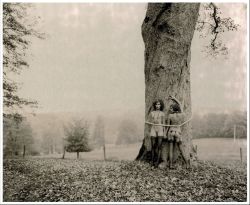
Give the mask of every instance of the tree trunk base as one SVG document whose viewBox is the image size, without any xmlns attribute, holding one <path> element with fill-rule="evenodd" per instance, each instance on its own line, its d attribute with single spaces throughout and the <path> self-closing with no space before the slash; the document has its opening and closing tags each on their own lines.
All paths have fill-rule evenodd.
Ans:
<svg viewBox="0 0 250 205">
<path fill-rule="evenodd" d="M 173 167 L 178 166 L 182 166 L 189 167 L 192 161 L 192 165 L 196 160 L 197 162 L 197 153 L 195 148 L 191 149 L 192 153 L 193 154 L 186 154 L 186 156 L 182 156 L 182 153 L 177 149 L 176 142 L 173 146 L 173 153 L 172 161 Z M 159 163 L 156 165 L 161 168 L 166 167 L 170 167 L 171 169 L 170 158 L 170 143 L 165 139 L 163 139 L 162 145 L 160 150 L 161 154 Z M 143 161 L 148 163 L 152 163 L 152 154 L 150 150 L 148 150 L 144 144 L 145 141 L 143 141 L 143 143 L 135 160 L 139 161 Z M 157 156 L 154 160 L 153 164 L 155 164 L 157 161 Z M 186 159 L 186 160 L 184 159 L 185 157 Z"/>
</svg>

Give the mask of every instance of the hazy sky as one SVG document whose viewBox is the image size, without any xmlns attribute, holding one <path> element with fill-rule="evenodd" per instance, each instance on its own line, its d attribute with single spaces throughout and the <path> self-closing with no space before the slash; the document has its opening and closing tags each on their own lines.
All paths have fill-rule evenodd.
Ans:
<svg viewBox="0 0 250 205">
<path fill-rule="evenodd" d="M 23 84 L 19 94 L 25 97 L 38 100 L 40 107 L 37 112 L 86 112 L 115 113 L 120 112 L 125 113 L 132 110 L 144 113 L 144 46 L 141 35 L 141 27 L 146 11 L 146 4 L 71 4 L 44 4 L 37 4 L 33 12 L 41 17 L 41 21 L 38 25 L 41 31 L 46 32 L 46 40 L 40 40 L 34 39 L 29 52 L 28 58 L 30 65 L 30 69 L 24 70 L 18 78 Z M 226 16 L 230 16 L 241 26 L 237 32 L 231 32 L 225 35 L 230 52 L 226 60 L 223 56 L 213 61 L 203 53 L 204 40 L 199 38 L 199 34 L 195 33 L 192 45 L 191 68 L 192 101 L 194 113 L 203 109 L 211 111 L 218 110 L 244 109 L 246 104 L 246 7 L 242 4 L 223 4 L 222 10 Z"/>
</svg>

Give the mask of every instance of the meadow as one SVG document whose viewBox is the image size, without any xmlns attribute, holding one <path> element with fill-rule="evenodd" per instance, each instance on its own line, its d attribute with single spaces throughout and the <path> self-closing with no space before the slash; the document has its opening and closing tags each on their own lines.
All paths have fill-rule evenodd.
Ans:
<svg viewBox="0 0 250 205">
<path fill-rule="evenodd" d="M 247 158 L 247 139 L 237 139 L 235 142 L 233 139 L 223 138 L 213 138 L 209 139 L 205 138 L 203 139 L 194 139 L 193 143 L 195 147 L 197 144 L 198 152 L 198 160 L 212 161 L 218 163 L 226 164 L 227 163 L 231 163 L 236 161 L 240 162 L 241 158 L 240 157 L 240 148 L 242 148 L 242 162 L 246 164 Z M 110 160 L 134 160 L 138 154 L 141 144 L 140 142 L 136 144 L 126 145 L 122 145 L 106 144 L 106 158 Z M 80 153 L 80 158 L 84 160 L 104 160 L 103 150 L 101 147 L 100 149 L 96 149 L 90 152 Z M 39 156 L 39 158 L 61 158 L 63 154 L 55 154 L 49 155 Z M 65 157 L 68 159 L 76 159 L 76 153 L 66 153 Z"/>
<path fill-rule="evenodd" d="M 241 202 L 247 200 L 247 189 L 246 152 L 247 148 L 246 141 L 242 140 L 237 142 L 227 139 L 201 139 L 194 140 L 194 144 L 198 146 L 198 153 L 199 161 L 191 168 L 187 169 L 177 166 L 173 171 L 166 168 L 154 168 L 146 163 L 134 161 L 140 147 L 140 143 L 128 146 L 120 146 L 108 145 L 106 149 L 108 161 L 103 161 L 103 152 L 101 148 L 88 153 L 81 153 L 80 159 L 76 160 L 76 153 L 66 153 L 66 159 L 61 159 L 61 155 L 46 156 L 42 156 L 34 158 L 18 159 L 4 159 L 3 182 L 3 198 L 5 202 L 117 202 L 226 202 Z M 243 162 L 240 161 L 239 152 L 239 147 L 242 147 L 243 153 Z"/>
</svg>

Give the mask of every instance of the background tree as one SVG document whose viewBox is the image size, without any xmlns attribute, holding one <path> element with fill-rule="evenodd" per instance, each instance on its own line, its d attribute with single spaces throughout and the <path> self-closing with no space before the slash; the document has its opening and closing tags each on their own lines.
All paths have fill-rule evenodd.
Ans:
<svg viewBox="0 0 250 205">
<path fill-rule="evenodd" d="M 9 156 L 18 155 L 19 153 L 19 137 L 18 139 L 19 131 L 19 126 L 23 118 L 19 115 L 17 114 L 13 115 L 3 116 L 3 146 L 4 158 L 5 156 Z"/>
<path fill-rule="evenodd" d="M 246 138 L 247 136 L 247 113 L 245 112 L 241 112 L 237 111 L 239 112 L 226 113 L 228 114 L 220 113 L 209 113 L 203 116 L 194 115 L 192 121 L 192 125 L 193 129 L 192 133 L 194 138 L 234 138 L 234 127 L 235 125 L 236 133 L 236 138 Z"/>
<path fill-rule="evenodd" d="M 18 84 L 11 79 L 11 75 L 16 74 L 20 74 L 21 70 L 29 65 L 25 57 L 26 52 L 31 42 L 29 40 L 33 37 L 43 38 L 43 34 L 39 33 L 35 31 L 34 27 L 37 22 L 37 17 L 34 17 L 32 21 L 28 17 L 28 9 L 30 6 L 30 4 L 16 3 L 3 3 L 3 102 L 4 110 L 3 108 L 4 115 L 13 113 L 17 112 L 17 109 L 22 107 L 26 105 L 36 106 L 37 102 L 32 100 L 26 99 L 19 97 L 17 93 L 18 89 Z"/>
<path fill-rule="evenodd" d="M 222 130 L 225 136 L 225 137 L 232 138 L 233 138 L 235 133 L 236 137 L 237 138 L 247 138 L 247 113 L 245 112 L 233 112 L 225 119 Z"/>
<path fill-rule="evenodd" d="M 82 120 L 74 120 L 73 123 L 69 124 L 66 128 L 65 126 L 65 133 L 66 139 L 65 137 L 66 142 L 65 149 L 67 152 L 76 152 L 77 154 L 77 160 L 79 157 L 79 153 L 82 152 L 87 152 L 91 151 L 91 149 L 89 145 L 89 126 L 87 121 L 86 120 L 83 124 Z"/>
<path fill-rule="evenodd" d="M 23 156 L 23 158 L 26 154 L 33 154 L 35 151 L 33 145 L 34 140 L 33 137 L 33 133 L 31 127 L 25 118 L 19 117 L 21 116 L 17 114 L 6 117 L 5 115 L 3 123 L 4 124 L 3 129 L 3 149 L 4 157 L 13 156 L 17 156 L 21 154 L 22 152 Z"/>
<path fill-rule="evenodd" d="M 102 116 L 98 116 L 95 124 L 93 135 L 92 140 L 93 138 L 94 147 L 97 148 L 103 147 L 104 160 L 106 160 L 106 154 L 105 137 L 105 130 L 104 121 Z"/>
<path fill-rule="evenodd" d="M 167 97 L 171 95 L 178 99 L 181 103 L 186 117 L 183 121 L 189 120 L 192 116 L 190 82 L 190 68 L 191 52 L 190 54 L 191 43 L 199 15 L 200 3 L 149 3 L 148 6 L 145 18 L 142 25 L 142 35 L 145 46 L 145 50 L 144 54 L 145 64 L 144 70 L 145 76 L 145 121 L 147 121 L 149 111 L 152 104 L 155 99 L 163 99 L 166 108 L 169 108 L 170 102 Z M 233 24 L 222 21 L 219 15 L 217 7 L 213 4 L 209 4 L 213 11 L 210 16 L 215 21 L 209 24 L 214 39 L 210 45 L 212 50 L 216 51 L 218 47 L 215 43 L 218 38 L 219 33 L 224 31 L 219 29 L 224 25 L 229 25 L 225 29 L 233 28 Z M 191 127 L 191 123 L 189 122 L 182 126 L 183 144 L 186 157 L 189 157 L 194 151 L 192 142 Z M 149 135 L 149 126 L 145 124 L 144 137 L 144 141 L 137 157 L 137 159 L 146 160 L 146 161 L 150 159 L 150 152 L 142 156 L 146 148 L 145 141 Z M 165 161 L 167 158 L 167 143 L 163 142 L 163 148 L 162 157 Z M 175 152 L 175 158 L 176 160 L 179 152 Z M 165 108 L 165 114 L 169 111 Z M 202 30 L 201 25 L 198 29 Z"/>
<path fill-rule="evenodd" d="M 99 148 L 103 146 L 104 146 L 105 140 L 105 138 L 104 121 L 102 116 L 98 116 L 95 124 L 93 133 L 92 137 L 93 143 L 95 148 Z"/>
<path fill-rule="evenodd" d="M 58 123 L 55 119 L 54 123 L 53 121 L 49 121 L 45 124 L 47 125 L 43 127 L 43 130 L 41 134 L 42 139 L 41 140 L 41 146 L 43 153 L 47 154 L 51 154 L 60 153 L 62 152 L 63 139 L 62 139 L 64 135 L 62 130 L 63 130 L 62 126 L 58 125 Z"/>
<path fill-rule="evenodd" d="M 227 118 L 227 115 L 225 114 L 209 113 L 203 117 L 203 130 L 206 135 L 204 135 L 208 138 L 217 137 L 222 137 L 224 134 L 222 129 L 226 118 Z"/>
<path fill-rule="evenodd" d="M 116 142 L 117 145 L 122 144 L 130 144 L 137 143 L 139 138 L 139 134 L 138 129 L 135 122 L 129 119 L 124 119 L 120 124 L 120 125 L 118 129 L 118 134 Z"/>
<path fill-rule="evenodd" d="M 20 74 L 21 70 L 29 65 L 25 58 L 26 52 L 30 43 L 29 39 L 34 36 L 40 38 L 44 37 L 40 33 L 36 32 L 33 28 L 36 21 L 36 17 L 34 17 L 32 21 L 29 20 L 27 11 L 30 6 L 29 4 L 13 3 L 3 3 L 3 109 L 4 127 L 3 134 L 5 137 L 5 148 L 6 153 L 12 153 L 19 154 L 19 146 L 18 142 L 21 143 L 20 139 L 25 138 L 19 134 L 26 133 L 26 138 L 31 138 L 30 134 L 31 130 L 28 125 L 21 128 L 26 130 L 21 130 L 20 126 L 23 126 L 22 121 L 25 123 L 24 118 L 20 114 L 20 108 L 23 108 L 23 106 L 28 105 L 35 106 L 37 102 L 19 97 L 17 93 L 18 89 L 18 83 L 12 80 L 13 74 Z M 25 142 L 23 149 L 23 155 L 25 155 Z M 24 142 L 28 139 L 23 139 Z"/>
<path fill-rule="evenodd" d="M 21 141 L 20 144 L 21 148 L 22 146 L 22 153 L 24 158 L 27 155 L 25 154 L 30 154 L 32 155 L 36 153 L 36 149 L 35 151 L 33 144 L 34 144 L 33 132 L 32 129 L 30 125 L 27 121 L 28 120 L 23 120 L 21 124 L 20 125 L 20 132 L 19 136 Z"/>
<path fill-rule="evenodd" d="M 43 134 L 42 135 L 42 139 L 41 144 L 42 152 L 45 154 L 54 154 L 55 152 L 55 147 L 56 147 L 55 143 L 55 139 L 57 134 L 55 134 L 48 130 L 45 130 Z"/>
</svg>

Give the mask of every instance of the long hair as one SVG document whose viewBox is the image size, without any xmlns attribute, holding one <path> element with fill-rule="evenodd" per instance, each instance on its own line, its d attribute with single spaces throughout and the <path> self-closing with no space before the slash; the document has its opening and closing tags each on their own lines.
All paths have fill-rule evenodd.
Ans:
<svg viewBox="0 0 250 205">
<path fill-rule="evenodd" d="M 180 105 L 177 103 L 175 103 L 171 105 L 171 109 L 172 108 L 174 113 L 180 113 L 181 111 Z"/>
<path fill-rule="evenodd" d="M 160 110 L 163 111 L 164 109 L 164 104 L 162 100 L 161 99 L 157 99 L 157 100 L 153 102 L 153 109 L 156 110 L 156 104 L 159 102 L 161 106 L 160 105 Z"/>
</svg>

